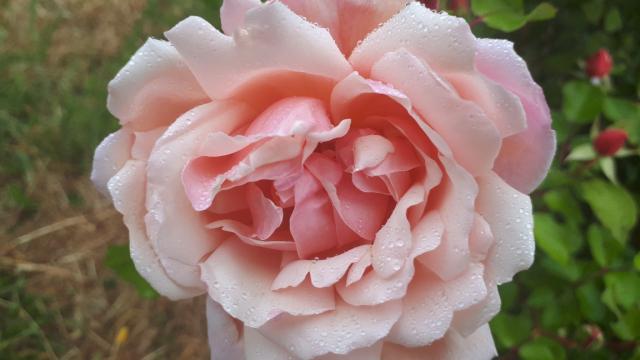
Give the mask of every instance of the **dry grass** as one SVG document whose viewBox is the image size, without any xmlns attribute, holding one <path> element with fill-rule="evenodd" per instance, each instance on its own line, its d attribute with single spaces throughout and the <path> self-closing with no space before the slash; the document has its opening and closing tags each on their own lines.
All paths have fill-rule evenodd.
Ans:
<svg viewBox="0 0 640 360">
<path fill-rule="evenodd" d="M 16 110 L 0 108 L 0 115 L 9 114 L 18 120 L 22 116 L 38 116 L 35 126 L 26 128 L 14 138 L 0 139 L 0 149 L 5 153 L 23 153 L 29 160 L 28 169 L 18 175 L 2 168 L 10 166 L 3 159 L 0 166 L 0 197 L 8 192 L 8 184 L 16 184 L 37 210 L 26 211 L 24 207 L 8 204 L 8 200 L 0 198 L 0 279 L 26 279 L 26 295 L 42 300 L 49 321 L 44 322 L 31 314 L 15 299 L 0 297 L 0 318 L 4 318 L 5 310 L 17 308 L 20 319 L 35 329 L 39 351 L 29 347 L 0 349 L 0 358 L 73 359 L 204 359 L 208 357 L 203 298 L 175 303 L 165 299 L 143 300 L 133 287 L 117 279 L 115 274 L 102 264 L 107 247 L 112 244 L 127 244 L 127 233 L 120 216 L 105 199 L 96 192 L 86 175 L 86 170 L 71 160 L 57 160 L 32 139 L 37 128 L 47 130 L 47 121 L 60 110 L 62 119 L 70 115 L 63 110 L 38 107 L 38 88 L 30 89 L 24 104 L 15 104 Z M 81 89 L 96 64 L 115 60 L 122 53 L 126 38 L 140 22 L 147 0 L 33 0 L 0 0 L 0 42 L 0 57 L 8 66 L 0 71 L 11 71 L 31 81 L 44 74 L 56 75 L 66 70 L 70 62 L 87 75 L 72 78 L 73 83 L 63 89 Z M 11 61 L 12 56 L 44 52 L 38 63 L 39 71 L 32 71 L 28 62 Z M 61 138 L 48 138 L 53 144 L 64 143 L 66 134 L 61 134 Z M 34 48 L 34 34 L 38 34 L 38 43 L 44 47 Z M 107 79 L 90 79 L 105 87 Z M 88 119 L 85 121 L 116 121 L 111 119 Z M 7 341 L 0 329 L 0 344 Z M 87 152 L 91 151 L 92 144 L 87 144 Z"/>
</svg>

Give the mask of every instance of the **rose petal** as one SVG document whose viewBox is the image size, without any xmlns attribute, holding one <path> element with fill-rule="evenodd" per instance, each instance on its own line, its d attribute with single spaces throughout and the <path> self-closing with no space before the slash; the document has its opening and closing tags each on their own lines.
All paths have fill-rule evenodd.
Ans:
<svg viewBox="0 0 640 360">
<path fill-rule="evenodd" d="M 497 286 L 494 280 L 494 276 L 491 272 L 491 269 L 485 269 L 484 280 L 486 285 L 487 293 L 483 300 L 465 309 L 455 312 L 452 324 L 452 328 L 462 335 L 466 336 L 470 335 L 483 325 L 488 323 L 500 310 L 501 301 Z"/>
<path fill-rule="evenodd" d="M 355 350 L 372 346 L 387 335 L 390 329 L 400 316 L 401 306 L 400 301 L 392 301 L 376 306 L 352 306 L 337 300 L 335 309 L 316 316 L 293 316 L 283 315 L 270 321 L 260 328 L 261 333 L 268 338 L 301 359 L 310 359 L 330 353 L 339 354 L 347 354 Z"/>
<path fill-rule="evenodd" d="M 109 191 L 106 185 L 109 181 L 124 165 L 127 161 L 131 159 L 131 150 L 134 140 L 133 134 L 127 128 L 123 128 L 111 134 L 110 134 L 100 143 L 96 149 L 93 161 L 93 166 L 91 176 L 91 180 L 99 191 L 106 196 L 110 197 Z"/>
<path fill-rule="evenodd" d="M 299 285 L 306 277 L 306 275 L 310 273 L 311 282 L 314 287 L 322 288 L 331 286 L 341 280 L 351 265 L 358 262 L 370 249 L 370 245 L 362 245 L 351 249 L 339 255 L 325 259 L 317 260 L 300 260 L 294 261 L 286 265 L 280 272 L 272 285 L 273 290 Z"/>
<path fill-rule="evenodd" d="M 178 283 L 186 286 L 204 289 L 204 285 L 200 279 L 198 265 L 204 255 L 210 253 L 223 239 L 205 228 L 207 220 L 194 210 L 184 192 L 181 180 L 181 173 L 188 159 L 193 156 L 199 143 L 210 132 L 231 132 L 240 124 L 244 123 L 251 112 L 244 105 L 232 102 L 213 102 L 196 108 L 180 117 L 156 143 L 147 164 L 147 173 L 146 206 L 148 212 L 145 216 L 145 222 L 151 245 L 156 251 L 169 276 Z"/>
<path fill-rule="evenodd" d="M 358 349 L 352 351 L 344 355 L 330 354 L 324 355 L 316 358 L 316 360 L 380 360 L 382 352 L 383 341 L 380 341 L 372 346 Z"/>
<path fill-rule="evenodd" d="M 238 325 L 234 319 L 227 314 L 221 306 L 210 298 L 207 298 L 206 310 L 208 341 L 212 360 L 222 359 L 227 360 L 244 360 L 243 342 L 238 330 Z M 247 336 L 246 330 L 244 336 L 245 340 Z"/>
<path fill-rule="evenodd" d="M 328 29 L 340 47 L 344 54 L 349 55 L 357 42 L 365 38 L 367 34 L 400 10 L 407 4 L 408 0 L 373 0 L 369 1 L 349 0 L 325 0 L 321 1 L 305 0 L 282 0 L 285 4 L 298 14 Z"/>
<path fill-rule="evenodd" d="M 384 82 L 403 92 L 410 99 L 413 106 L 426 122 L 443 137 L 453 152 L 454 159 L 474 175 L 483 173 L 493 168 L 493 164 L 501 145 L 501 137 L 494 125 L 475 104 L 460 98 L 430 67 L 405 50 L 386 54 L 372 66 L 371 77 Z"/>
<path fill-rule="evenodd" d="M 476 47 L 475 39 L 466 21 L 461 18 L 431 11 L 417 1 L 411 3 L 381 26 L 368 35 L 360 45 L 355 48 L 349 59 L 354 68 L 361 73 L 367 76 L 374 63 L 388 53 L 403 48 L 425 61 L 438 73 L 473 71 L 473 61 Z"/>
<path fill-rule="evenodd" d="M 161 294 L 173 300 L 183 299 L 198 295 L 203 291 L 183 287 L 175 283 L 166 273 L 147 237 L 143 218 L 146 211 L 144 204 L 146 173 L 146 165 L 143 161 L 131 160 L 126 162 L 122 169 L 109 181 L 108 188 L 113 198 L 115 208 L 123 215 L 125 224 L 129 231 L 130 254 L 138 273 L 144 278 Z"/>
<path fill-rule="evenodd" d="M 475 214 L 474 220 L 470 235 L 469 246 L 472 260 L 478 262 L 484 261 L 488 253 L 490 248 L 493 244 L 494 240 L 490 225 L 486 221 L 482 216 Z"/>
<path fill-rule="evenodd" d="M 245 326 L 244 329 L 245 358 L 242 360 L 276 360 L 293 359 L 292 355 L 283 348 L 273 342 L 262 335 L 260 331 L 251 327 Z M 223 357 L 220 357 L 221 360 L 227 360 Z"/>
<path fill-rule="evenodd" d="M 387 360 L 422 360 L 427 359 L 450 360 L 488 360 L 494 358 L 497 354 L 489 326 L 485 325 L 480 328 L 475 332 L 467 337 L 463 337 L 452 330 L 447 333 L 444 338 L 427 347 L 415 348 L 408 348 L 390 343 L 384 343 L 382 359 Z"/>
<path fill-rule="evenodd" d="M 376 166 L 383 162 L 389 153 L 393 153 L 395 149 L 393 143 L 380 135 L 369 135 L 357 138 L 354 143 L 354 171 L 358 171 Z"/>
<path fill-rule="evenodd" d="M 487 264 L 495 271 L 496 283 L 501 284 L 510 281 L 515 273 L 528 268 L 532 265 L 534 259 L 535 243 L 533 235 L 533 226 L 532 207 L 530 198 L 510 186 L 495 173 L 491 173 L 478 178 L 479 194 L 476 203 L 477 210 L 484 218 L 490 226 L 494 236 L 495 242 L 488 255 Z"/>
<path fill-rule="evenodd" d="M 161 127 L 149 131 L 143 132 L 134 132 L 135 140 L 131 149 L 131 156 L 135 159 L 142 160 L 146 161 L 149 157 L 152 150 L 155 145 L 156 141 L 163 135 L 167 128 L 165 127 Z"/>
<path fill-rule="evenodd" d="M 210 97 L 215 99 L 228 98 L 238 89 L 258 76 L 267 72 L 284 71 L 305 73 L 339 80 L 350 72 L 351 68 L 326 29 L 315 26 L 304 20 L 279 2 L 275 1 L 254 8 L 246 14 L 243 27 L 237 30 L 233 38 L 222 34 L 206 21 L 197 17 L 189 17 L 164 34 L 184 57 L 187 64 Z"/>
<path fill-rule="evenodd" d="M 250 10 L 261 5 L 261 0 L 224 0 L 220 10 L 221 25 L 225 34 L 230 35 L 238 28 L 241 27 L 244 22 L 245 14 Z"/>
<path fill-rule="evenodd" d="M 209 296 L 223 307 L 227 313 L 243 322 L 246 326 L 259 327 L 282 313 L 288 313 L 296 316 L 315 315 L 334 309 L 335 304 L 333 290 L 329 288 L 319 289 L 305 283 L 295 288 L 272 291 L 271 286 L 280 269 L 280 257 L 274 252 L 247 245 L 233 238 L 224 242 L 200 265 L 202 280 L 207 284 Z"/>
<path fill-rule="evenodd" d="M 432 205 L 440 211 L 445 226 L 444 235 L 440 245 L 435 250 L 425 253 L 417 258 L 420 262 L 444 280 L 450 280 L 456 278 L 465 270 L 470 258 L 469 245 L 469 238 L 475 214 L 474 201 L 478 192 L 478 186 L 475 181 L 464 169 L 448 158 L 441 155 L 440 159 L 445 169 L 444 173 L 447 175 L 447 180 L 439 189 L 441 197 L 437 203 Z"/>
<path fill-rule="evenodd" d="M 219 229 L 225 232 L 232 233 L 240 240 L 246 244 L 267 249 L 283 251 L 295 251 L 296 247 L 294 242 L 276 234 L 272 238 L 264 239 L 258 238 L 252 228 L 243 223 L 237 221 L 225 219 L 212 222 L 206 225 L 205 227 L 212 230 Z"/>
<path fill-rule="evenodd" d="M 532 78 L 523 59 L 515 53 L 512 43 L 506 40 L 478 39 L 478 52 L 476 56 L 476 65 L 479 71 L 519 97 L 526 113 L 528 127 L 526 131 L 517 135 L 505 139 L 502 149 L 496 161 L 495 171 L 512 186 L 524 193 L 529 193 L 538 186 L 547 173 L 554 155 L 556 146 L 555 133 L 550 127 L 551 115 L 542 90 Z"/>
<path fill-rule="evenodd" d="M 107 106 L 110 112 L 119 119 L 122 125 L 130 123 L 134 129 L 143 131 L 170 124 L 180 115 L 197 105 L 207 101 L 207 97 L 193 75 L 185 65 L 184 60 L 172 45 L 165 41 L 149 39 L 133 56 L 130 60 L 109 84 L 109 95 L 107 101 Z"/>
<path fill-rule="evenodd" d="M 247 200 L 252 216 L 255 233 L 258 238 L 263 240 L 269 238 L 282 223 L 283 219 L 283 210 L 272 202 L 271 200 L 265 197 L 261 189 L 254 184 L 249 184 L 247 193 Z"/>
</svg>

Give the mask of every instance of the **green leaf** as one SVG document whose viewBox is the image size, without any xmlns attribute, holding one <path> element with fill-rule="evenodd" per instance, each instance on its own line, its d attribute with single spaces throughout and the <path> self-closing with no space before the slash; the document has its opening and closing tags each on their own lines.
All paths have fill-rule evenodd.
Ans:
<svg viewBox="0 0 640 360">
<path fill-rule="evenodd" d="M 577 146 L 573 148 L 569 155 L 567 156 L 566 160 L 571 161 L 584 161 L 591 160 L 597 157 L 597 155 L 591 143 L 586 143 Z"/>
<path fill-rule="evenodd" d="M 589 205 L 599 220 L 613 235 L 620 243 L 625 243 L 629 233 L 636 223 L 637 211 L 635 202 L 627 190 L 620 186 L 600 180 L 592 180 L 582 184 L 581 188 L 582 196 Z"/>
<path fill-rule="evenodd" d="M 566 354 L 564 349 L 560 344 L 553 340 L 545 337 L 539 337 L 525 344 L 519 348 L 518 354 L 522 360 L 561 360 L 566 359 Z"/>
<path fill-rule="evenodd" d="M 617 335 L 624 340 L 629 341 L 636 340 L 640 335 L 640 310 L 634 309 L 622 315 L 616 323 L 612 324 L 612 328 Z"/>
<path fill-rule="evenodd" d="M 639 253 L 635 255 L 633 262 L 634 262 L 634 266 L 636 270 L 640 271 L 640 253 Z"/>
<path fill-rule="evenodd" d="M 551 19 L 555 17 L 557 13 L 557 9 L 552 5 L 548 3 L 541 3 L 535 8 L 531 11 L 527 17 L 527 21 L 540 21 L 547 20 Z"/>
<path fill-rule="evenodd" d="M 568 120 L 581 123 L 589 123 L 595 119 L 600 113 L 602 109 L 604 97 L 603 93 L 601 89 L 585 82 L 574 81 L 565 84 L 562 90 L 563 94 L 563 112 Z"/>
<path fill-rule="evenodd" d="M 581 311 L 584 317 L 592 321 L 599 322 L 603 320 L 606 314 L 606 309 L 600 298 L 600 292 L 596 285 L 592 282 L 590 282 L 581 286 L 577 289 L 576 294 Z"/>
<path fill-rule="evenodd" d="M 616 171 L 616 167 L 614 159 L 611 157 L 605 157 L 600 159 L 599 160 L 599 164 L 602 171 L 605 175 L 612 183 L 617 184 L 618 184 L 618 181 Z"/>
<path fill-rule="evenodd" d="M 551 190 L 545 193 L 543 200 L 546 205 L 554 212 L 562 215 L 565 221 L 570 222 L 574 222 L 580 224 L 584 223 L 584 217 L 581 209 L 580 204 L 571 191 L 564 189 L 558 190 Z"/>
<path fill-rule="evenodd" d="M 606 15 L 604 24 L 606 32 L 615 32 L 621 29 L 623 25 L 621 15 L 619 9 L 615 7 L 610 9 Z"/>
<path fill-rule="evenodd" d="M 530 317 L 525 314 L 515 316 L 504 313 L 500 313 L 490 323 L 492 331 L 501 345 L 506 348 L 510 348 L 523 342 L 530 336 L 532 325 Z"/>
<path fill-rule="evenodd" d="M 590 0 L 592 1 L 583 2 L 581 6 L 586 18 L 590 23 L 595 24 L 599 22 L 602 17 L 604 10 L 604 0 Z"/>
<path fill-rule="evenodd" d="M 564 240 L 564 228 L 556 222 L 550 214 L 542 213 L 536 213 L 534 216 L 534 233 L 536 242 L 544 252 L 557 262 L 563 264 L 568 264 L 570 255 L 569 250 Z"/>
<path fill-rule="evenodd" d="M 608 97 L 604 99 L 603 108 L 604 113 L 606 117 L 614 121 L 620 121 L 632 119 L 636 119 L 640 118 L 640 106 L 634 102 L 623 99 L 616 98 L 612 97 Z"/>
<path fill-rule="evenodd" d="M 142 297 L 149 299 L 153 299 L 158 297 L 158 293 L 147 283 L 145 279 L 141 277 L 137 271 L 133 262 L 130 257 L 129 246 L 125 245 L 111 245 L 107 250 L 106 256 L 104 261 L 107 267 L 111 269 L 122 279 L 133 285 L 138 291 Z"/>
<path fill-rule="evenodd" d="M 600 226 L 596 224 L 591 224 L 588 229 L 587 234 L 587 238 L 592 256 L 601 267 L 608 267 L 617 254 L 620 245 L 613 240 L 608 232 Z"/>
<path fill-rule="evenodd" d="M 482 17 L 484 22 L 490 27 L 499 30 L 507 32 L 515 31 L 523 26 L 530 21 L 538 21 L 551 19 L 556 15 L 557 9 L 548 3 L 541 3 L 528 14 L 525 14 L 524 8 L 522 0 L 473 0 L 471 4 L 472 11 L 477 15 Z"/>
<path fill-rule="evenodd" d="M 615 302 L 617 304 L 628 310 L 639 305 L 640 305 L 640 275 L 632 272 L 610 272 L 605 275 L 604 279 L 606 288 L 611 291 Z"/>
</svg>

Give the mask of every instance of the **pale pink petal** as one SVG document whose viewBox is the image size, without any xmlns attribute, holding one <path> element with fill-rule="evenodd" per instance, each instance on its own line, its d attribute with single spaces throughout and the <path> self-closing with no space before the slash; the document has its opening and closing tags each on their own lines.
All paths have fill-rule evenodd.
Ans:
<svg viewBox="0 0 640 360">
<path fill-rule="evenodd" d="M 527 125 L 526 116 L 520 99 L 502 86 L 487 78 L 482 73 L 476 72 L 470 73 L 453 73 L 447 74 L 446 78 L 454 87 L 461 98 L 471 101 L 481 108 L 488 118 L 495 126 L 503 138 L 519 133 L 526 129 Z"/>
<path fill-rule="evenodd" d="M 487 292 L 487 294 L 483 300 L 466 309 L 455 312 L 452 324 L 452 328 L 462 335 L 467 336 L 474 332 L 483 325 L 488 323 L 500 310 L 501 301 L 497 286 L 489 269 L 487 269 L 484 276 Z"/>
<path fill-rule="evenodd" d="M 213 232 L 205 228 L 207 220 L 194 210 L 184 192 L 181 180 L 181 173 L 188 159 L 194 155 L 198 145 L 205 135 L 211 132 L 231 132 L 240 124 L 244 123 L 252 113 L 244 105 L 231 102 L 213 102 L 196 108 L 182 116 L 173 124 L 167 130 L 157 142 L 148 161 L 147 170 L 146 208 L 148 212 L 145 216 L 145 222 L 151 245 L 157 253 L 169 276 L 181 285 L 204 289 L 204 285 L 200 279 L 198 264 L 204 256 L 212 251 L 222 239 Z"/>
<path fill-rule="evenodd" d="M 477 209 L 490 226 L 495 239 L 495 242 L 488 255 L 487 266 L 492 268 L 496 277 L 496 282 L 500 284 L 510 281 L 515 273 L 528 268 L 532 265 L 534 259 L 535 245 L 533 234 L 533 228 L 532 205 L 529 197 L 510 186 L 493 172 L 478 178 L 478 184 L 480 189 L 476 204 Z"/>
<path fill-rule="evenodd" d="M 470 234 L 469 245 L 472 260 L 478 262 L 484 261 L 494 240 L 490 225 L 486 221 L 481 215 L 475 214 L 474 221 Z"/>
<path fill-rule="evenodd" d="M 385 343 L 383 349 L 382 360 L 423 360 L 427 359 L 440 360 L 489 360 L 494 358 L 497 354 L 491 333 L 488 325 L 484 325 L 475 332 L 467 337 L 464 337 L 452 330 L 447 333 L 444 338 L 429 346 L 417 348 L 408 348 L 390 343 Z"/>
<path fill-rule="evenodd" d="M 135 140 L 131 149 L 131 156 L 135 159 L 142 160 L 146 161 L 149 157 L 152 150 L 156 142 L 162 135 L 166 131 L 167 127 L 161 127 L 149 131 L 143 132 L 135 132 Z"/>
<path fill-rule="evenodd" d="M 360 348 L 352 351 L 344 355 L 330 354 L 324 355 L 316 358 L 316 360 L 380 360 L 382 353 L 383 341 L 379 341 L 379 342 L 370 347 Z"/>
<path fill-rule="evenodd" d="M 376 306 L 352 306 L 337 300 L 335 310 L 326 312 L 316 316 L 295 316 L 283 315 L 270 321 L 260 328 L 260 333 L 301 359 L 310 359 L 330 353 L 339 354 L 347 354 L 355 350 L 372 346 L 387 335 L 390 329 L 400 316 L 401 310 L 401 301 L 392 301 Z"/>
<path fill-rule="evenodd" d="M 412 257 L 417 257 L 438 247 L 442 238 L 442 235 L 444 231 L 444 224 L 438 211 L 431 211 L 424 216 L 412 229 L 412 240 L 413 244 Z"/>
<path fill-rule="evenodd" d="M 282 0 L 285 4 L 298 14 L 328 29 L 344 53 L 348 55 L 358 42 L 365 38 L 367 34 L 403 8 L 410 1 L 406 0 L 372 0 L 368 1 L 354 0 L 325 0 L 321 1 L 305 0 Z"/>
<path fill-rule="evenodd" d="M 108 182 L 108 188 L 113 198 L 115 208 L 123 215 L 125 224 L 129 231 L 130 254 L 138 273 L 143 277 L 161 294 L 173 300 L 188 298 L 200 294 L 201 290 L 185 288 L 175 283 L 166 273 L 148 239 L 143 219 L 146 210 L 144 206 L 146 175 L 146 162 L 135 160 L 131 160 L 126 162 L 122 169 Z"/>
<path fill-rule="evenodd" d="M 374 167 L 382 163 L 389 153 L 393 153 L 395 149 L 393 143 L 382 136 L 378 135 L 369 135 L 360 137 L 355 140 L 353 149 L 354 155 L 354 171 L 359 171 L 368 168 Z"/>
<path fill-rule="evenodd" d="M 110 112 L 119 119 L 122 125 L 130 123 L 134 129 L 143 131 L 152 129 L 159 126 L 168 126 L 179 116 L 190 109 L 207 101 L 207 97 L 193 75 L 186 66 L 184 60 L 172 45 L 165 41 L 149 39 L 133 56 L 130 60 L 109 84 L 109 94 L 107 102 L 107 106 Z"/>
<path fill-rule="evenodd" d="M 318 99 L 302 97 L 289 97 L 275 103 L 263 112 L 249 126 L 245 133 L 247 135 L 278 135 L 282 136 L 300 133 L 327 131 L 333 127 L 327 113 L 323 102 Z M 297 127 L 303 131 L 296 131 Z"/>
<path fill-rule="evenodd" d="M 392 153 L 388 154 L 380 164 L 374 168 L 367 170 L 367 174 L 371 176 L 377 176 L 400 172 L 407 172 L 421 165 L 414 149 L 408 141 L 397 138 L 390 139 L 394 149 Z"/>
<path fill-rule="evenodd" d="M 429 205 L 433 206 L 439 210 L 445 225 L 444 235 L 440 245 L 435 250 L 425 253 L 417 258 L 420 262 L 444 280 L 450 280 L 459 276 L 466 268 L 470 258 L 469 243 L 469 238 L 475 214 L 474 202 L 478 192 L 478 186 L 474 178 L 470 176 L 467 172 L 454 162 L 446 157 L 440 156 L 440 160 L 444 168 L 444 172 L 447 176 L 447 180 L 438 189 L 440 197 L 439 201 Z"/>
<path fill-rule="evenodd" d="M 239 241 L 231 239 L 222 243 L 200 266 L 202 279 L 207 285 L 209 295 L 212 299 L 221 304 L 227 313 L 241 321 L 247 326 L 258 327 L 281 314 L 286 313 L 296 316 L 317 315 L 335 309 L 334 294 L 331 288 L 317 289 L 306 282 L 294 288 L 272 291 L 271 286 L 280 269 L 280 256 L 275 252 L 247 245 Z"/>
<path fill-rule="evenodd" d="M 220 10 L 220 16 L 222 29 L 227 35 L 231 35 L 236 29 L 242 26 L 246 13 L 251 9 L 261 5 L 261 0 L 224 0 Z"/>
<path fill-rule="evenodd" d="M 505 40 L 479 39 L 476 63 L 478 70 L 510 91 L 519 96 L 526 113 L 528 127 L 525 132 L 505 139 L 502 149 L 496 161 L 495 171 L 512 186 L 524 193 L 531 193 L 544 178 L 550 166 L 556 148 L 555 132 L 550 128 L 551 120 L 551 115 L 542 90 L 532 78 L 523 59 L 515 53 L 512 43 Z"/>
<path fill-rule="evenodd" d="M 411 251 L 412 243 L 411 225 L 407 218 L 407 210 L 411 207 L 425 200 L 425 192 L 420 183 L 409 189 L 396 205 L 396 207 L 383 227 L 377 232 L 372 249 L 372 264 L 375 271 L 378 275 L 384 278 L 388 278 L 400 270 L 404 265 Z"/>
<path fill-rule="evenodd" d="M 247 200 L 252 216 L 255 235 L 262 240 L 269 238 L 282 223 L 283 219 L 283 210 L 272 202 L 271 200 L 265 197 L 261 189 L 254 184 L 249 184 L 247 188 Z"/>
<path fill-rule="evenodd" d="M 126 162 L 132 158 L 131 151 L 134 141 L 134 137 L 130 130 L 126 128 L 122 128 L 106 137 L 97 147 L 94 155 L 91 179 L 94 184 L 99 191 L 106 196 L 110 196 L 107 184 L 112 177 L 123 167 Z"/>
<path fill-rule="evenodd" d="M 493 164 L 501 145 L 501 137 L 494 125 L 477 105 L 459 97 L 454 90 L 427 65 L 405 50 L 385 54 L 372 68 L 371 77 L 389 84 L 405 94 L 410 99 L 413 106 L 425 121 L 443 137 L 452 150 L 454 159 L 474 175 L 483 173 L 493 168 Z"/>
<path fill-rule="evenodd" d="M 283 268 L 274 281 L 271 289 L 275 290 L 291 286 L 297 286 L 306 278 L 306 274 L 310 274 L 311 282 L 314 287 L 321 288 L 328 287 L 336 283 L 341 280 L 351 265 L 360 261 L 365 254 L 370 251 L 370 245 L 361 245 L 336 256 L 324 259 L 316 260 L 300 260 L 294 261 L 288 264 Z"/>
<path fill-rule="evenodd" d="M 487 295 L 487 290 L 483 276 L 484 274 L 484 266 L 479 263 L 470 263 L 466 271 L 457 278 L 446 282 L 445 284 L 447 301 L 455 311 L 463 310 L 482 301 Z"/>
<path fill-rule="evenodd" d="M 363 192 L 367 192 L 374 193 L 383 194 L 387 195 L 389 192 L 384 182 L 380 178 L 376 177 L 371 177 L 361 172 L 354 172 L 352 175 L 352 181 L 354 186 L 359 190 Z"/>
<path fill-rule="evenodd" d="M 418 270 L 403 300 L 403 308 L 402 315 L 396 323 L 385 340 L 404 346 L 411 347 L 425 346 L 442 337 L 449 327 L 453 314 L 452 307 L 448 301 L 445 287 L 446 283 L 424 270 Z"/>
<path fill-rule="evenodd" d="M 298 254 L 302 258 L 307 258 L 315 254 L 332 249 L 337 246 L 338 242 L 336 234 L 336 227 L 333 216 L 333 208 L 330 199 L 321 187 L 318 181 L 306 170 L 295 185 L 295 206 L 290 218 L 290 230 L 295 242 Z"/>
<path fill-rule="evenodd" d="M 351 72 L 351 68 L 327 30 L 316 26 L 304 20 L 279 2 L 273 1 L 250 10 L 245 16 L 244 24 L 230 37 L 222 34 L 206 21 L 197 17 L 189 17 L 164 34 L 184 57 L 187 64 L 210 97 L 215 99 L 228 98 L 241 87 L 251 81 L 270 72 L 292 72 L 305 73 L 339 80 Z"/>
<path fill-rule="evenodd" d="M 206 310 L 208 341 L 211 354 L 211 360 L 244 360 L 243 340 L 239 332 L 238 325 L 234 319 L 227 314 L 221 306 L 210 298 L 207 298 Z M 246 332 L 244 332 L 244 337 L 246 340 Z"/>
<path fill-rule="evenodd" d="M 258 329 L 246 326 L 244 328 L 244 340 L 245 356 L 241 360 L 294 360 L 293 356 L 282 347 L 263 336 Z M 227 360 L 221 357 L 220 360 Z"/>
<path fill-rule="evenodd" d="M 295 251 L 296 247 L 294 242 L 278 233 L 274 234 L 273 237 L 266 239 L 261 239 L 256 236 L 254 229 L 243 223 L 233 220 L 223 219 L 225 220 L 218 220 L 210 223 L 205 226 L 208 229 L 214 230 L 218 229 L 235 235 L 240 240 L 246 244 L 267 249 L 283 251 Z"/>
<path fill-rule="evenodd" d="M 347 287 L 360 280 L 369 266 L 371 266 L 371 252 L 370 250 L 364 254 L 363 254 L 362 258 L 351 267 L 347 275 L 346 285 Z"/>
<path fill-rule="evenodd" d="M 405 194 L 411 186 L 413 181 L 412 174 L 408 172 L 396 172 L 380 176 L 380 178 L 386 186 L 388 193 L 395 199 L 393 200 L 399 201 Z"/>
<path fill-rule="evenodd" d="M 403 298 L 406 294 L 409 284 L 414 277 L 415 269 L 412 261 L 406 261 L 405 265 L 391 276 L 387 278 L 383 278 L 374 271 L 370 271 L 363 276 L 358 280 L 356 275 L 361 274 L 354 274 L 351 279 L 348 278 L 347 283 L 340 282 L 336 284 L 336 289 L 341 298 L 349 304 L 358 307 L 376 305 Z M 358 267 L 358 272 L 362 271 L 368 266 L 368 262 L 364 262 L 362 264 L 358 263 L 353 267 Z"/>
<path fill-rule="evenodd" d="M 353 184 L 347 173 L 343 175 L 341 167 L 338 163 L 319 154 L 314 154 L 308 160 L 304 166 L 319 180 L 330 199 L 334 209 L 346 226 L 358 235 L 366 240 L 373 241 L 375 234 L 380 228 L 386 219 L 389 202 L 389 198 L 380 194 L 360 192 Z M 349 244 L 339 239 L 341 246 Z"/>
<path fill-rule="evenodd" d="M 416 55 L 439 73 L 472 71 L 474 65 L 473 61 L 476 47 L 475 39 L 465 19 L 431 11 L 415 0 L 388 21 L 374 31 L 358 46 L 354 50 L 349 59 L 354 68 L 361 73 L 367 76 L 373 64 L 387 53 L 403 48 Z"/>
</svg>

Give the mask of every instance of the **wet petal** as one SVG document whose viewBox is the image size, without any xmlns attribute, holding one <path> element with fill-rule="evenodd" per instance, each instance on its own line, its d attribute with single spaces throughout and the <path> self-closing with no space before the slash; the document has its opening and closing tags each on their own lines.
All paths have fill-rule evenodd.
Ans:
<svg viewBox="0 0 640 360">
<path fill-rule="evenodd" d="M 244 351 L 242 339 L 238 329 L 238 325 L 234 319 L 227 314 L 221 306 L 210 298 L 207 298 L 206 311 L 208 340 L 212 360 L 222 359 L 229 360 L 243 360 Z M 246 332 L 244 332 L 244 337 L 246 340 Z"/>
<path fill-rule="evenodd" d="M 235 30 L 243 25 L 245 14 L 250 10 L 261 5 L 261 0 L 224 0 L 220 10 L 221 26 L 226 35 L 231 35 Z"/>
<path fill-rule="evenodd" d="M 127 161 L 131 159 L 131 151 L 134 140 L 133 134 L 128 129 L 124 128 L 109 135 L 100 143 L 96 149 L 93 161 L 93 166 L 91 176 L 91 180 L 99 191 L 105 195 L 110 196 L 107 184 L 112 177 L 122 168 Z"/>
</svg>

